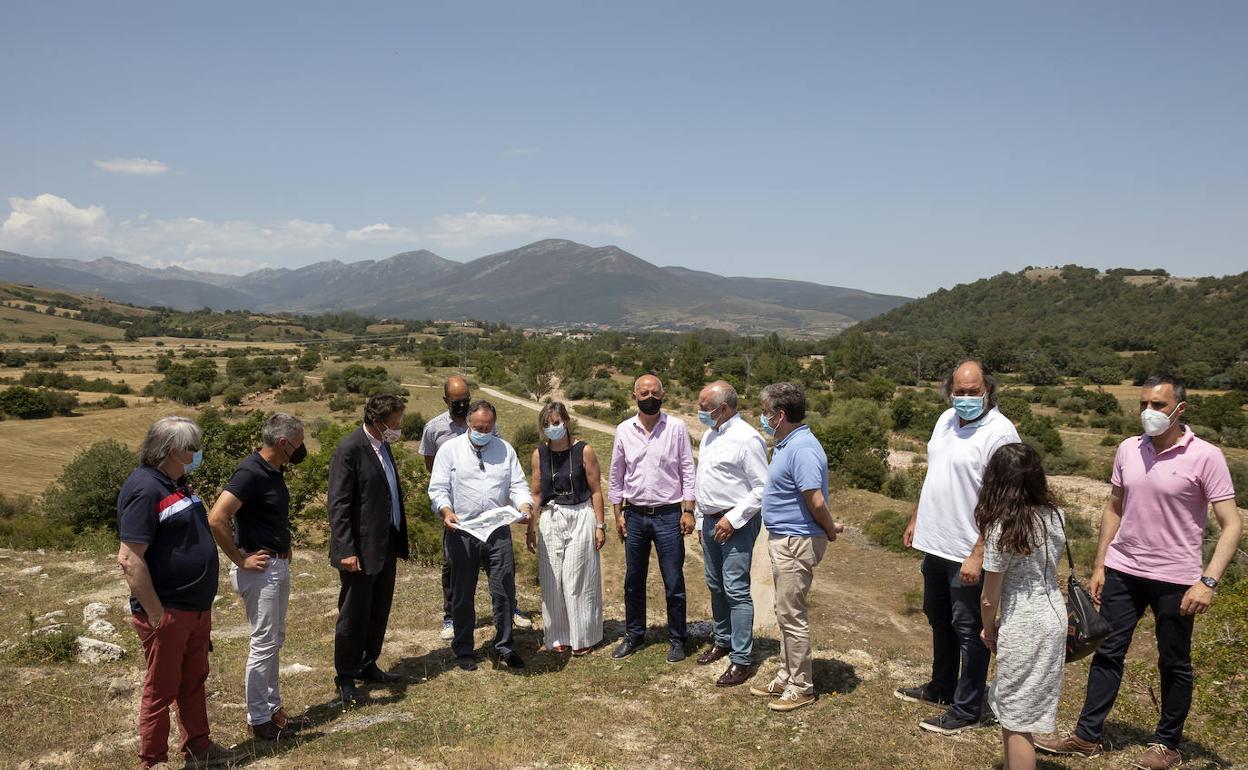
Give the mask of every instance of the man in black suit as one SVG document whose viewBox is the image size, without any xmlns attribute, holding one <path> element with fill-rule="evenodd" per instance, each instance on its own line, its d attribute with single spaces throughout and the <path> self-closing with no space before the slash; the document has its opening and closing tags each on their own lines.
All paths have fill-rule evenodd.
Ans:
<svg viewBox="0 0 1248 770">
<path fill-rule="evenodd" d="M 363 701 L 354 680 L 392 684 L 400 677 L 380 669 L 377 664 L 386 631 L 395 584 L 397 558 L 408 559 L 408 534 L 398 470 L 389 444 L 401 438 L 400 426 L 405 408 L 404 400 L 392 395 L 371 396 L 365 407 L 363 426 L 345 437 L 336 447 L 330 464 L 327 506 L 330 529 L 330 561 L 340 574 L 339 614 L 335 634 L 335 683 L 345 709 Z"/>
</svg>

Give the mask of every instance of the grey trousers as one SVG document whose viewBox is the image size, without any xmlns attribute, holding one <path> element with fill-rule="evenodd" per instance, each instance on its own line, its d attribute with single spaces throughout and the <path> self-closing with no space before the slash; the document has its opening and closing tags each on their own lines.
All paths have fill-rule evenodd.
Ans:
<svg viewBox="0 0 1248 770">
<path fill-rule="evenodd" d="M 270 721 L 272 716 L 282 705 L 279 683 L 279 654 L 285 638 L 286 618 L 290 592 L 290 560 L 273 558 L 264 572 L 238 569 L 236 565 L 230 569 L 231 583 L 242 599 L 250 627 L 249 652 L 245 670 L 245 687 L 249 725 L 257 725 Z"/>
</svg>

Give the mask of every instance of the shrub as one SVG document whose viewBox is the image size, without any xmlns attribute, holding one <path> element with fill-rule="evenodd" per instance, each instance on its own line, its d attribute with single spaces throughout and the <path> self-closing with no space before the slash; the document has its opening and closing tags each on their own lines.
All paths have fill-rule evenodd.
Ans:
<svg viewBox="0 0 1248 770">
<path fill-rule="evenodd" d="M 853 487 L 879 493 L 889 474 L 887 463 L 877 455 L 865 450 L 855 449 L 846 453 L 840 463 L 838 471 L 846 480 Z"/>
<path fill-rule="evenodd" d="M 349 395 L 344 394 L 334 396 L 328 403 L 330 411 L 351 411 L 355 409 L 357 405 L 357 400 Z"/>
<path fill-rule="evenodd" d="M 116 394 L 109 394 L 98 401 L 94 402 L 93 406 L 103 409 L 109 409 L 126 408 L 127 404 L 125 400 Z"/>
<path fill-rule="evenodd" d="M 421 439 L 426 422 L 425 418 L 418 412 L 405 412 L 401 422 L 401 431 L 403 440 L 418 441 Z"/>
<path fill-rule="evenodd" d="M 527 469 L 529 465 L 529 458 L 542 440 L 542 436 L 534 423 L 526 421 L 517 426 L 512 435 L 511 443 L 516 452 L 522 467 Z"/>
<path fill-rule="evenodd" d="M 123 483 L 137 465 L 137 456 L 118 441 L 110 439 L 92 445 L 79 453 L 67 464 L 57 479 L 44 492 L 40 505 L 46 517 L 51 521 L 69 526 L 77 534 L 93 529 L 104 529 L 116 533 L 116 502 Z"/>
<path fill-rule="evenodd" d="M 1044 459 L 1045 472 L 1051 475 L 1072 475 L 1077 474 L 1087 466 L 1087 459 L 1071 448 L 1064 448 L 1059 451 L 1048 454 Z"/>
<path fill-rule="evenodd" d="M 11 387 L 0 393 L 0 411 L 10 416 L 22 419 L 37 419 L 51 416 L 52 410 L 45 393 L 20 385 Z"/>
<path fill-rule="evenodd" d="M 863 528 L 864 534 L 871 543 L 880 546 L 897 553 L 903 553 L 916 557 L 922 556 L 919 551 L 905 547 L 903 542 L 904 532 L 909 523 L 910 516 L 905 513 L 889 509 L 884 509 L 876 512 Z"/>
<path fill-rule="evenodd" d="M 1235 499 L 1238 507 L 1244 508 L 1248 508 L 1248 463 L 1236 462 L 1231 462 L 1229 466 L 1236 495 Z"/>
<path fill-rule="evenodd" d="M 913 465 L 907 468 L 890 472 L 882 490 L 884 494 L 892 498 L 913 502 L 917 502 L 927 470 L 926 465 Z"/>
</svg>

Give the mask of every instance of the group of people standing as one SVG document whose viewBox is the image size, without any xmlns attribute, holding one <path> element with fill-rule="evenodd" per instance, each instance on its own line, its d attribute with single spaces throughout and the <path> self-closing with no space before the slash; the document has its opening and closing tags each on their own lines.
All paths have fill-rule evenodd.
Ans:
<svg viewBox="0 0 1248 770">
<path fill-rule="evenodd" d="M 428 469 L 430 507 L 443 520 L 443 637 L 461 670 L 476 670 L 474 598 L 480 571 L 487 573 L 495 633 L 489 650 L 500 666 L 522 668 L 512 629 L 527 620 L 517 607 L 512 526 L 500 525 L 482 540 L 459 526 L 490 510 L 512 505 L 524 517 L 526 547 L 538 555 L 544 647 L 559 654 L 588 655 L 604 640 L 600 550 L 606 542 L 606 504 L 625 549 L 625 634 L 610 656 L 624 660 L 645 644 L 647 576 L 651 551 L 656 552 L 665 591 L 669 664 L 686 659 L 685 536 L 699 536 L 713 615 L 713 640 L 697 664 L 729 660 L 715 685 L 737 687 L 752 676 L 754 611 L 750 578 L 755 541 L 765 528 L 780 639 L 780 668 L 767 682 L 748 688 L 776 712 L 802 708 L 816 701 L 807 599 L 817 567 L 843 528 L 829 512 L 827 454 L 806 423 L 805 393 L 791 382 L 768 385 L 760 392 L 760 431 L 738 414 L 738 394 L 728 382 L 711 382 L 698 395 L 698 420 L 706 426 L 696 463 L 686 423 L 663 412 L 664 388 L 658 376 L 644 375 L 633 386 L 637 414 L 617 426 L 603 493 L 599 460 L 590 445 L 576 438 L 566 406 L 548 402 L 537 415 L 543 440 L 525 465 L 497 430 L 497 409 L 486 400 L 472 401 L 467 381 L 453 376 L 443 387 L 447 411 L 427 423 L 420 447 Z M 934 634 L 931 680 L 895 691 L 898 698 L 942 707 L 921 728 L 950 735 L 984 723 L 985 703 L 1001 723 L 1007 770 L 1035 767 L 1034 749 L 1091 756 L 1100 750 L 1101 727 L 1117 694 L 1127 646 L 1146 607 L 1155 614 L 1162 676 L 1162 714 L 1155 741 L 1134 765 L 1143 768 L 1173 768 L 1191 696 L 1191 617 L 1207 608 L 1242 531 L 1222 453 L 1180 423 L 1186 399 L 1182 384 L 1165 376 L 1146 382 L 1141 402 L 1145 434 L 1119 446 L 1090 588 L 1114 630 L 1093 660 L 1085 706 L 1075 733 L 1038 740 L 1033 733 L 1053 733 L 1065 651 L 1066 615 L 1055 574 L 1064 539 L 1063 515 L 1053 503 L 1039 457 L 996 406 L 996 383 L 978 362 L 966 361 L 944 383 L 952 407 L 939 418 L 928 447 L 928 473 L 904 542 L 923 552 L 924 609 Z M 204 687 L 219 550 L 231 561 L 230 581 L 243 603 L 251 631 L 245 677 L 248 723 L 255 737 L 271 741 L 305 726 L 282 706 L 278 673 L 290 591 L 291 534 L 284 471 L 307 455 L 301 420 L 279 412 L 264 423 L 261 447 L 240 463 L 210 512 L 188 482 L 202 458 L 200 430 L 187 418 L 164 417 L 152 425 L 139 450 L 140 463 L 119 494 L 120 562 L 132 593 L 131 608 L 148 667 L 140 714 L 140 763 L 151 768 L 166 762 L 171 706 L 176 702 L 183 755 L 190 766 L 210 766 L 236 757 L 210 740 Z M 405 403 L 395 395 L 370 397 L 360 426 L 334 448 L 328 479 L 329 560 L 341 579 L 334 647 L 335 687 L 344 708 L 366 700 L 356 682 L 396 683 L 400 677 L 379 667 L 395 586 L 397 560 L 409 556 L 405 494 L 391 444 L 400 439 Z M 1213 556 L 1202 571 L 1201 542 L 1210 501 L 1223 532 Z M 992 652 L 999 658 L 992 688 L 985 684 Z"/>
<path fill-rule="evenodd" d="M 905 545 L 923 552 L 924 608 L 933 636 L 931 677 L 925 684 L 895 690 L 898 699 L 937 706 L 943 711 L 919 723 L 924 730 L 949 736 L 985 723 L 986 708 L 1001 726 L 1006 770 L 1034 769 L 1037 749 L 1053 754 L 1088 757 L 1101 753 L 1103 725 L 1118 695 L 1128 648 L 1146 609 L 1154 615 L 1161 681 L 1160 715 L 1152 740 L 1131 766 L 1143 770 L 1166 770 L 1182 763 L 1179 747 L 1192 696 L 1191 646 L 1194 616 L 1208 609 L 1221 576 L 1235 553 L 1243 529 L 1226 460 L 1219 449 L 1194 435 L 1181 419 L 1186 409 L 1186 388 L 1174 377 L 1158 376 L 1143 382 L 1140 400 L 1142 434 L 1125 440 L 1117 448 L 1089 588 L 1112 632 L 1092 657 L 1083 707 L 1075 731 L 1055 735 L 1069 621 L 1055 571 L 1066 542 L 1064 515 L 1052 499 L 1038 451 L 1020 441 L 1015 428 L 997 406 L 997 383 L 978 361 L 961 362 L 943 384 L 952 407 L 939 418 L 927 447 L 928 469 L 919 500 L 904 535 Z M 1210 507 L 1222 531 L 1210 559 L 1204 563 L 1202 545 Z M 985 684 L 993 653 L 998 660 L 992 687 Z"/>
</svg>

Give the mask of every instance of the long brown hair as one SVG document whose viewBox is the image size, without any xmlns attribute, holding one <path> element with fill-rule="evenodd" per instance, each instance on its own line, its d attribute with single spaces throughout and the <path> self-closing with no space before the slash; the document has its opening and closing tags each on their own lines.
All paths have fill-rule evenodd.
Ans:
<svg viewBox="0 0 1248 770">
<path fill-rule="evenodd" d="M 1059 512 L 1048 487 L 1041 457 L 1035 449 L 1025 443 L 1012 443 L 1000 447 L 989 460 L 983 479 L 975 512 L 976 524 L 985 535 L 992 525 L 1000 525 L 999 548 L 1005 552 L 1027 556 L 1048 534 L 1048 527 L 1043 514 L 1047 511 Z"/>
</svg>

